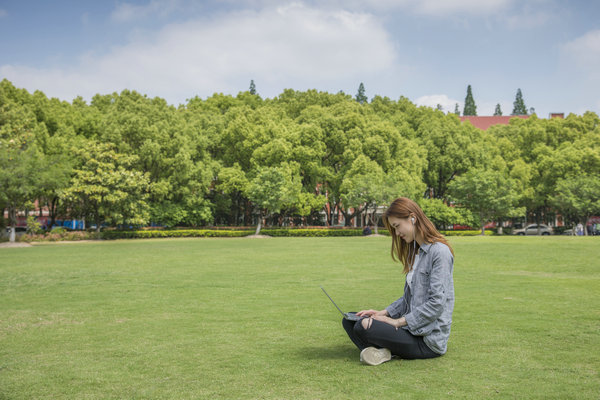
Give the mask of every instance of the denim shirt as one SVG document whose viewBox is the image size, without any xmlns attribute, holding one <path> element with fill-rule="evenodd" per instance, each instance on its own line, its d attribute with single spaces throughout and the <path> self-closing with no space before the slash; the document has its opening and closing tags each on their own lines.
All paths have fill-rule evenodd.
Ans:
<svg viewBox="0 0 600 400">
<path fill-rule="evenodd" d="M 402 328 L 407 330 L 415 336 L 423 336 L 424 342 L 430 349 L 439 354 L 444 354 L 447 350 L 447 344 L 450 333 L 454 303 L 453 268 L 453 257 L 449 248 L 443 243 L 438 242 L 431 244 L 423 244 L 420 248 L 418 267 L 414 273 L 410 285 L 406 282 L 404 288 L 404 295 L 386 308 L 391 318 L 405 317 L 408 325 Z"/>
</svg>

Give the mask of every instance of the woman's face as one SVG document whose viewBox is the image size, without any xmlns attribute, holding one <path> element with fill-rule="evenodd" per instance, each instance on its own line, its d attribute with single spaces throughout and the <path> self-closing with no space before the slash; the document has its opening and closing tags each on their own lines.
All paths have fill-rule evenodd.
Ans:
<svg viewBox="0 0 600 400">
<path fill-rule="evenodd" d="M 397 236 L 398 236 L 407 243 L 413 242 L 414 238 L 415 231 L 414 226 L 412 222 L 409 217 L 405 218 L 400 218 L 391 216 L 387 218 L 389 224 L 395 231 Z"/>
</svg>

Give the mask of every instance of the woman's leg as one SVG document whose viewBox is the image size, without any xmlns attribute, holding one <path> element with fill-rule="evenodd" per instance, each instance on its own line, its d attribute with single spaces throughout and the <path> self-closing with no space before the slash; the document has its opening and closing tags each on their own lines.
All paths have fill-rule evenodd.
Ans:
<svg viewBox="0 0 600 400">
<path fill-rule="evenodd" d="M 351 321 L 344 318 L 342 320 L 342 324 L 345 330 L 352 341 L 358 348 L 361 352 L 364 348 L 369 347 L 369 343 L 362 341 L 354 332 L 354 327 L 357 322 L 355 321 Z"/>
<path fill-rule="evenodd" d="M 389 349 L 392 354 L 404 359 L 422 359 L 438 357 L 440 355 L 432 351 L 424 342 L 422 337 L 414 336 L 406 330 L 401 328 L 397 329 L 390 325 L 383 322 L 371 319 L 363 319 L 353 325 L 352 330 L 354 337 L 349 335 L 355 344 L 362 350 L 359 344 L 365 347 L 371 346 Z"/>
</svg>

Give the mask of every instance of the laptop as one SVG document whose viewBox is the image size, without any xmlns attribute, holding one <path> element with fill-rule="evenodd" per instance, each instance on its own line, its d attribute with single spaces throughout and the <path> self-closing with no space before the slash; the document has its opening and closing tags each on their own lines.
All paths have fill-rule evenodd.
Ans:
<svg viewBox="0 0 600 400">
<path fill-rule="evenodd" d="M 357 316 L 356 313 L 352 312 L 344 313 L 337 305 L 333 300 L 328 294 L 322 286 L 320 286 L 323 291 L 338 310 L 343 315 L 344 319 L 346 319 L 350 321 L 358 321 L 364 317 Z"/>
</svg>

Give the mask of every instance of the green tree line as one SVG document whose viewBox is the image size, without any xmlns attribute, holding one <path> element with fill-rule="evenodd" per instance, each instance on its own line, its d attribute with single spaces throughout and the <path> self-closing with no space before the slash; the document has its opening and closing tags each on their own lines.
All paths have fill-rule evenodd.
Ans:
<svg viewBox="0 0 600 400">
<path fill-rule="evenodd" d="M 0 209 L 8 211 L 10 225 L 19 210 L 32 209 L 34 201 L 50 210 L 50 219 L 81 218 L 100 226 L 156 224 L 166 226 L 251 225 L 265 221 L 273 226 L 287 223 L 321 225 L 324 212 L 326 225 L 339 225 L 338 215 L 342 214 L 347 225 L 355 217 L 376 223 L 376 210 L 400 195 L 417 199 L 439 228 L 454 223 L 482 226 L 488 221 L 527 216 L 529 220 L 551 220 L 558 211 L 569 222 L 583 222 L 587 216 L 600 212 L 598 201 L 600 190 L 600 119 L 592 112 L 560 119 L 514 119 L 510 124 L 481 131 L 454 115 L 415 105 L 403 96 L 397 100 L 376 96 L 370 102 L 342 93 L 286 90 L 274 99 L 262 99 L 254 90 L 232 95 L 215 94 L 207 99 L 196 97 L 175 108 L 159 97 L 151 98 L 133 91 L 94 96 L 89 104 L 80 97 L 68 102 L 46 97 L 41 91 L 30 93 L 4 80 L 0 84 Z"/>
</svg>

